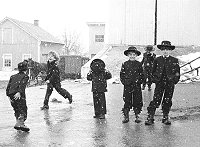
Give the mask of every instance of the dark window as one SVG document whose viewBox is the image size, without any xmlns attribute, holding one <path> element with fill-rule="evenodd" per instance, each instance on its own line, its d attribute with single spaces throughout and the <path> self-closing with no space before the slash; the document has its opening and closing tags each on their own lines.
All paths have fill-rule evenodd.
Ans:
<svg viewBox="0 0 200 147">
<path fill-rule="evenodd" d="M 104 42 L 104 35 L 95 35 L 95 42 Z"/>
</svg>

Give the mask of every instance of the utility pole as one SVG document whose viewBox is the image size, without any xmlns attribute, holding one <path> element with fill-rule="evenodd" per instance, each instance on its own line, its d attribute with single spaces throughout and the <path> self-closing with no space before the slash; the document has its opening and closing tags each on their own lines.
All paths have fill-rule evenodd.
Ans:
<svg viewBox="0 0 200 147">
<path fill-rule="evenodd" d="M 158 44 L 157 43 L 157 0 L 155 0 L 155 24 L 154 37 L 154 45 Z"/>
</svg>

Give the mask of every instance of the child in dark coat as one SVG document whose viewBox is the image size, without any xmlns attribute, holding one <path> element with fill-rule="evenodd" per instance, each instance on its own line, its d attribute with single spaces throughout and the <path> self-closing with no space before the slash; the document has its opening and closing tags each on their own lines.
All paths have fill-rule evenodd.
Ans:
<svg viewBox="0 0 200 147">
<path fill-rule="evenodd" d="M 11 76 L 6 89 L 6 95 L 10 98 L 11 106 L 13 107 L 15 114 L 16 119 L 16 123 L 14 127 L 15 129 L 24 131 L 28 132 L 30 130 L 24 123 L 27 118 L 27 111 L 26 98 L 25 89 L 28 83 L 29 78 L 27 74 L 24 73 L 27 71 L 28 67 L 26 62 L 22 62 L 18 64 L 18 67 L 19 73 L 16 74 Z"/>
<path fill-rule="evenodd" d="M 45 79 L 45 80 L 47 84 L 47 88 L 45 97 L 43 107 L 42 105 L 41 110 L 48 109 L 49 109 L 49 104 L 48 106 L 49 99 L 52 93 L 54 87 L 56 90 L 56 91 L 66 99 L 68 99 L 70 104 L 72 103 L 72 96 L 66 89 L 62 88 L 61 89 L 60 73 L 59 69 L 57 65 L 57 61 L 59 61 L 59 57 L 57 53 L 53 51 L 50 51 L 48 55 L 47 68 L 47 75 Z"/>
<path fill-rule="evenodd" d="M 106 104 L 105 93 L 107 90 L 107 80 L 111 78 L 113 78 L 112 77 L 111 73 L 107 70 L 105 68 L 105 63 L 100 59 L 94 59 L 91 63 L 90 67 L 91 69 L 89 73 L 87 75 L 87 80 L 92 81 L 92 88 L 93 96 L 94 110 L 95 114 L 94 118 L 104 119 L 105 118 L 106 110 Z"/>
<path fill-rule="evenodd" d="M 180 68 L 179 64 L 178 59 L 169 55 L 170 52 L 175 49 L 175 46 L 171 45 L 171 41 L 162 41 L 161 45 L 157 45 L 158 48 L 162 51 L 163 55 L 158 57 L 154 60 L 153 68 L 152 70 L 153 82 L 155 83 L 155 87 L 153 99 L 150 103 L 148 107 L 147 106 L 148 114 L 147 121 L 145 121 L 145 125 L 152 125 L 154 122 L 154 115 L 157 107 L 158 109 L 161 102 L 162 104 L 163 117 L 162 122 L 163 123 L 170 126 L 171 122 L 169 119 L 168 115 L 172 105 L 172 99 L 174 91 L 175 86 L 178 82 L 180 78 Z"/>
<path fill-rule="evenodd" d="M 156 54 L 152 52 L 153 50 L 153 46 L 151 45 L 149 45 L 145 47 L 145 53 L 143 53 L 143 58 L 141 62 L 143 66 L 144 75 L 145 79 L 142 85 L 143 85 L 142 90 L 144 90 L 146 86 L 147 83 L 148 87 L 148 90 L 151 90 L 152 80 L 152 70 L 154 59 L 156 58 Z"/>
<path fill-rule="evenodd" d="M 124 106 L 122 110 L 124 115 L 124 120 L 121 122 L 125 123 L 129 122 L 129 112 L 131 108 L 133 108 L 135 115 L 136 119 L 135 122 L 138 123 L 140 122 L 139 117 L 139 115 L 141 112 L 143 104 L 142 95 L 141 85 L 144 79 L 144 77 L 142 65 L 139 61 L 136 61 L 136 57 L 140 55 L 142 53 L 135 48 L 137 47 L 132 47 L 134 46 L 130 47 L 126 51 L 125 49 L 124 54 L 129 57 L 129 60 L 123 63 L 121 68 L 120 75 L 120 79 L 122 83 L 124 86 L 123 99 L 125 103 L 124 102 Z"/>
</svg>

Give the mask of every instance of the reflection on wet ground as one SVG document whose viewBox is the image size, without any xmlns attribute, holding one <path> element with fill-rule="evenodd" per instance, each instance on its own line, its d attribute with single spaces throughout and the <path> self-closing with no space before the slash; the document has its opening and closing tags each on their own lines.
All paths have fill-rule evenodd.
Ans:
<svg viewBox="0 0 200 147">
<path fill-rule="evenodd" d="M 75 101 L 71 106 L 67 101 L 60 99 L 63 102 L 55 103 L 56 102 L 50 103 L 50 110 L 40 111 L 39 108 L 42 103 L 43 99 L 37 99 L 40 101 L 29 101 L 29 105 L 28 118 L 26 123 L 31 129 L 30 133 L 26 133 L 14 130 L 12 125 L 15 123 L 12 107 L 5 107 L 10 105 L 8 101 L 0 101 L 0 118 L 2 118 L 0 122 L 0 146 L 5 147 L 22 147 L 20 146 L 29 147 L 66 147 L 70 146 L 75 147 L 137 147 L 186 147 L 190 146 L 195 147 L 200 147 L 199 137 L 200 139 L 200 118 L 198 117 L 186 119 L 172 119 L 172 126 L 167 126 L 161 123 L 159 112 L 156 116 L 155 124 L 151 126 L 145 126 L 144 122 L 146 118 L 146 112 L 145 110 L 152 97 L 152 92 L 143 91 L 145 104 L 144 102 L 145 107 L 141 116 L 142 123 L 138 124 L 134 123 L 134 115 L 132 111 L 130 113 L 130 122 L 126 124 L 122 124 L 122 118 L 121 109 L 123 106 L 123 102 L 121 97 L 122 91 L 122 87 L 118 87 L 117 85 L 113 85 L 110 89 L 110 92 L 106 94 L 107 102 L 107 112 L 106 119 L 102 120 L 96 119 L 93 118 L 93 109 L 92 96 L 89 88 L 87 86 L 87 90 L 74 94 Z"/>
</svg>

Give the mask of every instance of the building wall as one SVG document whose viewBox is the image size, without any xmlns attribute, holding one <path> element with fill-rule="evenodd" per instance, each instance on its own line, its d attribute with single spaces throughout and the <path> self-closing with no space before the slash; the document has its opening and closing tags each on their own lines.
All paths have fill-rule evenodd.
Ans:
<svg viewBox="0 0 200 147">
<path fill-rule="evenodd" d="M 155 4 L 155 0 L 110 0 L 109 13 L 109 18 L 106 25 L 106 44 L 122 44 L 145 45 L 154 43 L 154 28 Z M 157 16 L 158 21 L 157 44 L 158 44 L 163 40 L 170 40 L 173 44 L 178 45 L 199 45 L 200 35 L 200 10 L 199 12 L 200 1 L 198 0 L 181 0 L 158 0 L 158 18 Z"/>
<path fill-rule="evenodd" d="M 12 70 L 17 67 L 17 64 L 23 60 L 23 54 L 30 54 L 33 59 L 37 61 L 38 59 L 37 53 L 38 49 L 37 40 L 28 34 L 17 26 L 8 20 L 6 21 L 0 25 L 0 64 L 0 70 Z M 12 56 L 11 69 L 4 69 L 3 66 L 3 54 L 11 54 Z M 7 36 L 3 36 L 3 34 L 2 34 L 5 29 L 6 28 L 11 28 L 12 32 L 11 38 L 12 38 L 10 43 L 3 43 L 2 39 Z"/>
<path fill-rule="evenodd" d="M 90 57 L 91 57 L 96 54 L 104 47 L 105 43 L 105 24 L 103 23 L 90 23 L 88 24 L 89 30 L 89 53 Z M 95 35 L 102 35 L 104 36 L 104 40 L 103 42 L 99 42 L 95 41 Z"/>
</svg>

